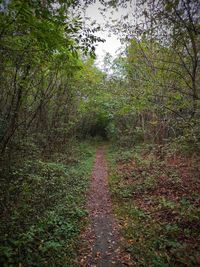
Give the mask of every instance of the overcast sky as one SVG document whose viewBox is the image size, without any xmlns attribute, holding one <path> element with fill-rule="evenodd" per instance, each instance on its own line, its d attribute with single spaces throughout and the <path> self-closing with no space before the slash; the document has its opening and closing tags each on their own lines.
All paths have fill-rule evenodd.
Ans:
<svg viewBox="0 0 200 267">
<path fill-rule="evenodd" d="M 120 19 L 122 15 L 126 15 L 127 13 L 127 9 L 123 9 L 121 8 L 116 11 L 115 9 L 111 9 L 111 8 L 102 15 L 99 9 L 103 7 L 99 2 L 98 0 L 97 0 L 95 4 L 89 6 L 86 11 L 86 16 L 91 18 L 91 20 L 95 20 L 103 29 L 104 30 L 97 34 L 99 36 L 106 40 L 104 43 L 99 43 L 96 48 L 97 60 L 101 66 L 102 60 L 106 52 L 109 52 L 114 57 L 119 50 L 121 46 L 121 43 L 117 36 L 113 34 L 110 34 L 109 30 L 104 26 L 106 20 L 110 18 L 110 22 L 112 23 L 111 19 Z"/>
</svg>

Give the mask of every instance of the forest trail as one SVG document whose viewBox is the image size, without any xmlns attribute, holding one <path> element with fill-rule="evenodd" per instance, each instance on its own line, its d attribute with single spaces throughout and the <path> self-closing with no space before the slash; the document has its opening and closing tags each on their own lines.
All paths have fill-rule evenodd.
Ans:
<svg viewBox="0 0 200 267">
<path fill-rule="evenodd" d="M 89 215 L 91 226 L 90 224 L 91 229 L 87 229 L 85 235 L 85 239 L 90 239 L 91 252 L 89 256 L 85 257 L 87 262 L 83 265 L 90 267 L 109 267 L 113 266 L 117 267 L 126 266 L 120 261 L 121 250 L 118 243 L 120 239 L 115 220 L 112 211 L 112 207 L 110 195 L 108 187 L 108 178 L 106 162 L 105 157 L 105 147 L 100 147 L 97 151 L 96 158 L 93 170 L 91 184 L 89 192 L 87 204 L 87 208 Z"/>
</svg>

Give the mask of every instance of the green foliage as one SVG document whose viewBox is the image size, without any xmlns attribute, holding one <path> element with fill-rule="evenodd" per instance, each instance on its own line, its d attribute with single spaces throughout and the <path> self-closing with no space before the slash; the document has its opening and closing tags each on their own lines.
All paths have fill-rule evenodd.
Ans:
<svg viewBox="0 0 200 267">
<path fill-rule="evenodd" d="M 75 255 L 75 239 L 79 233 L 83 218 L 86 214 L 83 207 L 94 150 L 86 143 L 74 148 L 74 142 L 93 136 L 96 142 L 105 137 L 125 148 L 113 153 L 112 165 L 121 164 L 122 172 L 111 176 L 111 190 L 119 207 L 119 216 L 129 218 L 123 235 L 133 241 L 128 249 L 134 256 L 138 266 L 186 266 L 192 266 L 198 262 L 188 246 L 177 239 L 181 231 L 181 218 L 186 225 L 195 224 L 199 216 L 199 210 L 184 196 L 178 205 L 175 199 L 170 200 L 165 196 L 154 198 L 153 193 L 157 192 L 160 177 L 166 174 L 168 183 L 178 191 L 181 181 L 181 174 L 174 168 L 165 169 L 164 158 L 182 151 L 195 157 L 199 154 L 200 143 L 199 56 L 199 1 L 189 1 L 186 5 L 183 0 L 158 2 L 156 9 L 151 0 L 136 2 L 137 21 L 145 21 L 146 26 L 140 23 L 134 27 L 127 22 L 119 24 L 126 26 L 127 40 L 126 50 L 115 58 L 107 53 L 104 59 L 104 71 L 95 66 L 95 43 L 103 40 L 94 34 L 100 28 L 93 25 L 86 27 L 82 17 L 81 1 L 38 1 L 14 0 L 1 2 L 0 21 L 0 56 L 1 60 L 0 85 L 0 147 L 2 154 L 0 158 L 1 185 L 0 196 L 2 211 L 0 231 L 1 241 L 0 251 L 2 256 L 0 262 L 6 266 L 71 266 Z M 152 213 L 132 203 L 131 199 L 137 199 L 140 195 L 144 196 L 145 203 L 155 204 L 156 208 Z M 154 214 L 159 214 L 163 211 L 175 217 L 174 221 L 161 223 L 154 219 Z M 100 1 L 106 6 L 124 6 L 127 1 Z M 149 156 L 141 155 L 141 148 L 137 145 L 146 143 L 145 152 Z M 192 234 L 196 237 L 189 227 L 183 227 L 185 236 Z M 186 256 L 188 248 L 190 257 Z M 194 193 L 193 199 L 198 199 Z M 127 170 L 122 167 L 128 165 Z"/>
<path fill-rule="evenodd" d="M 83 218 L 88 214 L 84 211 L 85 193 L 88 187 L 89 180 L 94 157 L 94 148 L 85 143 L 79 146 L 74 147 L 74 152 L 66 158 L 59 156 L 53 156 L 54 160 L 58 159 L 58 162 L 50 160 L 46 161 L 42 159 L 30 160 L 25 160 L 20 167 L 14 166 L 9 174 L 11 183 L 7 183 L 7 176 L 1 182 L 1 200 L 4 205 L 2 211 L 0 233 L 1 243 L 0 250 L 1 266 L 15 266 L 20 264 L 24 266 L 73 266 L 73 261 L 76 256 L 76 239 L 84 222 Z M 4 172 L 0 175 L 4 178 Z M 72 155 L 74 159 L 72 163 Z M 6 196 L 4 192 L 7 192 Z"/>
<path fill-rule="evenodd" d="M 40 143 L 41 149 L 50 152 L 56 148 L 60 152 L 63 143 L 75 136 L 75 130 L 79 119 L 78 108 L 80 100 L 78 95 L 85 90 L 83 86 L 76 88 L 85 73 L 81 72 L 84 67 L 83 59 L 80 59 L 82 55 L 89 56 L 90 53 L 94 57 L 94 43 L 102 40 L 95 36 L 96 29 L 94 25 L 83 27 L 83 22 L 80 14 L 79 5 L 79 1 L 49 1 L 9 1 L 4 11 L 0 12 L 1 42 L 0 46 L 1 66 L 1 89 L 2 95 L 0 109 L 1 113 L 0 142 L 0 148 L 3 153 L 12 146 L 17 143 L 24 142 L 28 137 L 33 137 L 36 143 Z M 72 12 L 75 2 L 77 6 L 76 15 Z M 51 141 L 54 140 L 54 149 Z M 7 4 L 2 3 L 3 6 Z"/>
<path fill-rule="evenodd" d="M 114 210 L 119 221 L 121 231 L 126 241 L 126 250 L 131 254 L 133 261 L 133 266 L 198 266 L 200 252 L 198 248 L 199 238 L 199 221 L 200 215 L 198 206 L 196 204 L 199 200 L 198 191 L 199 181 L 196 172 L 191 181 L 188 177 L 187 186 L 184 180 L 185 179 L 184 164 L 180 163 L 180 168 L 170 166 L 169 163 L 166 164 L 163 158 L 156 157 L 156 147 L 143 145 L 134 149 L 130 149 L 111 146 L 108 153 L 109 169 L 109 183 L 114 203 Z M 175 154 L 167 150 L 165 157 L 175 157 Z M 190 187 L 192 186 L 196 193 L 191 196 Z"/>
</svg>

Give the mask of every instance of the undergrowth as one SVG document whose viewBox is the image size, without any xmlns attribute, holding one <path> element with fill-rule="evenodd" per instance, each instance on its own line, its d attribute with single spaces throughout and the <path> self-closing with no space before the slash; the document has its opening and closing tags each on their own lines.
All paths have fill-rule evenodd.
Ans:
<svg viewBox="0 0 200 267">
<path fill-rule="evenodd" d="M 182 155 L 178 155 L 169 150 L 165 149 L 164 153 L 155 147 L 149 147 L 141 145 L 132 149 L 117 148 L 110 147 L 107 158 L 109 162 L 109 182 L 116 213 L 121 231 L 127 243 L 126 250 L 131 254 L 133 261 L 133 266 L 157 267 L 186 266 L 200 266 L 200 219 L 200 210 L 199 206 L 200 198 L 199 159 L 193 160 Z"/>
<path fill-rule="evenodd" d="M 1 207 L 0 230 L 0 266 L 49 266 L 60 266 L 65 267 L 75 266 L 76 250 L 76 239 L 84 223 L 83 218 L 87 215 L 84 208 L 85 198 L 85 193 L 88 187 L 89 179 L 95 153 L 95 147 L 86 142 L 73 147 L 73 152 L 67 154 L 65 153 L 53 154 L 48 160 L 41 157 L 27 157 L 17 163 L 17 159 L 13 160 L 13 165 L 8 168 L 1 167 L 1 187 L 0 191 Z"/>
</svg>

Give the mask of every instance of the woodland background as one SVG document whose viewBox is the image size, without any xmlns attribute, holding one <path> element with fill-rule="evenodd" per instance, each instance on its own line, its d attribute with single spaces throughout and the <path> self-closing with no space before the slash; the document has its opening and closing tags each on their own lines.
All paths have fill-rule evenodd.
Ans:
<svg viewBox="0 0 200 267">
<path fill-rule="evenodd" d="M 132 148 L 138 145 L 145 145 L 148 151 L 155 152 L 161 160 L 167 155 L 180 154 L 194 162 L 194 177 L 198 176 L 198 165 L 200 141 L 200 4 L 198 0 L 137 1 L 134 24 L 127 17 L 113 25 L 109 24 L 111 31 L 115 31 L 123 40 L 125 47 L 115 58 L 108 54 L 104 57 L 104 69 L 99 69 L 95 63 L 95 44 L 102 41 L 98 35 L 99 25 L 86 23 L 82 15 L 83 9 L 95 1 L 85 1 L 83 5 L 80 1 L 72 0 L 61 1 L 15 0 L 1 1 L 0 18 L 0 143 L 1 154 L 0 207 L 1 214 L 0 235 L 1 239 L 0 252 L 0 263 L 4 266 L 76 266 L 76 238 L 83 224 L 86 213 L 84 209 L 84 196 L 87 188 L 95 150 L 94 139 L 98 136 L 123 149 Z M 127 5 L 130 1 L 101 1 L 105 8 L 113 8 Z M 196 257 L 193 263 L 173 266 L 193 266 L 199 262 Z M 195 210 L 195 220 L 199 215 L 199 210 Z M 156 264 L 147 266 L 169 266 Z"/>
</svg>

